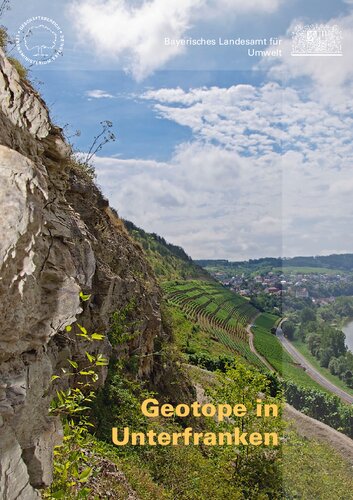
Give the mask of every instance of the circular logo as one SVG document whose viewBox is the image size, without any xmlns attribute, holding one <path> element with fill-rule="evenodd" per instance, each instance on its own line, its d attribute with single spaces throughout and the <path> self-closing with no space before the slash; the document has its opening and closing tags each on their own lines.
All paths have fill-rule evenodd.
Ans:
<svg viewBox="0 0 353 500">
<path fill-rule="evenodd" d="M 47 17 L 37 16 L 26 20 L 20 27 L 16 36 L 16 47 L 21 56 L 28 62 L 35 65 L 43 65 L 51 63 L 62 53 L 64 45 L 64 35 L 59 25 L 53 20 Z"/>
</svg>

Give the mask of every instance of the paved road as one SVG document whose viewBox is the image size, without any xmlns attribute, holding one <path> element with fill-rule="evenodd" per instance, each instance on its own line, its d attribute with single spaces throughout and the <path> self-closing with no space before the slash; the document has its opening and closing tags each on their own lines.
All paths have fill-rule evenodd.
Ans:
<svg viewBox="0 0 353 500">
<path fill-rule="evenodd" d="M 339 397 L 344 401 L 349 404 L 353 404 L 353 396 L 352 396 L 343 390 L 339 388 L 327 379 L 311 365 L 309 361 L 297 350 L 289 340 L 284 337 L 281 326 L 277 327 L 276 335 L 283 346 L 293 359 L 297 363 L 303 368 L 310 377 L 322 386 Z"/>
<path fill-rule="evenodd" d="M 302 413 L 287 403 L 285 405 L 284 415 L 287 421 L 291 421 L 299 435 L 311 439 L 316 439 L 329 445 L 337 451 L 346 460 L 353 466 L 353 440 L 325 424 Z M 276 334 L 284 347 L 296 361 L 306 368 L 307 373 L 321 385 L 339 396 L 340 398 L 349 403 L 353 403 L 353 397 L 338 388 L 315 370 L 312 366 L 283 335 L 281 325 L 286 318 L 284 318 L 277 329 Z M 265 358 L 257 352 L 253 342 L 254 336 L 251 329 L 253 325 L 251 324 L 247 326 L 247 331 L 249 335 L 249 342 L 250 348 L 262 361 L 271 371 L 275 371 Z"/>
</svg>

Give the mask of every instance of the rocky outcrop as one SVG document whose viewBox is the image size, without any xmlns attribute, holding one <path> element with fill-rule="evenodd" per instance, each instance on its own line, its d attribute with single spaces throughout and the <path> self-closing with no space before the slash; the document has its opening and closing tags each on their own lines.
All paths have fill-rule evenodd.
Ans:
<svg viewBox="0 0 353 500">
<path fill-rule="evenodd" d="M 134 300 L 134 312 L 138 332 L 121 351 L 121 355 L 138 354 L 139 375 L 152 378 L 154 366 L 154 341 L 162 335 L 159 303 L 160 299 L 158 286 L 139 246 L 130 239 L 122 223 L 96 187 L 77 169 L 70 167 L 70 151 L 59 129 L 51 123 L 47 107 L 28 83 L 22 81 L 0 50 L 0 224 L 2 237 L 0 243 L 0 313 L 1 321 L 0 344 L 0 498 L 6 500 L 39 498 L 38 489 L 51 482 L 53 446 L 60 441 L 62 433 L 59 420 L 47 414 L 53 394 L 52 374 L 57 374 L 70 358 L 82 362 L 86 350 L 103 352 L 108 356 L 112 348 L 106 338 L 99 346 L 79 344 L 78 336 L 65 334 L 65 327 L 78 319 L 89 331 L 107 332 L 112 313 Z M 91 299 L 83 304 L 79 298 L 80 290 L 91 295 Z M 104 380 L 104 370 L 99 380 Z"/>
</svg>

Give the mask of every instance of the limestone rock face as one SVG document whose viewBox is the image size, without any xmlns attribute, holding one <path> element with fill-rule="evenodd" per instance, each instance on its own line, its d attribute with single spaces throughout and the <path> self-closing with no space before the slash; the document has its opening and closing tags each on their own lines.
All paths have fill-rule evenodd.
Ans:
<svg viewBox="0 0 353 500">
<path fill-rule="evenodd" d="M 154 340 L 162 335 L 160 312 L 160 293 L 153 274 L 139 246 L 131 240 L 120 220 L 96 187 L 85 177 L 70 167 L 70 149 L 65 142 L 59 129 L 52 124 L 45 104 L 27 82 L 23 83 L 0 49 L 0 316 L 1 320 L 0 341 L 0 498 L 5 500 L 20 499 L 30 500 L 40 498 L 39 488 L 51 484 L 53 447 L 60 442 L 62 431 L 58 419 L 47 414 L 54 391 L 51 377 L 67 364 L 68 357 L 83 363 L 86 351 L 110 354 L 111 347 L 107 339 L 97 344 L 84 345 L 74 334 L 69 339 L 64 327 L 78 320 L 90 331 L 107 332 L 112 314 L 133 301 L 138 334 L 126 345 L 121 348 L 121 355 L 137 354 L 139 375 L 152 378 L 154 367 Z M 92 296 L 88 302 L 81 303 L 79 297 L 80 290 Z M 102 370 L 100 382 L 104 382 L 106 368 Z"/>
</svg>

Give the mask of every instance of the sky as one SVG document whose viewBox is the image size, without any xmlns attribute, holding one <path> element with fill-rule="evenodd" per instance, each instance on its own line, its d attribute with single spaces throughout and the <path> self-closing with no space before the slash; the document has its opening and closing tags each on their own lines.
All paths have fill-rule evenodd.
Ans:
<svg viewBox="0 0 353 500">
<path fill-rule="evenodd" d="M 353 1 L 311 0 L 174 0 L 63 0 L 56 2 L 13 0 L 1 20 L 14 38 L 25 21 L 38 15 L 52 19 L 61 29 L 65 39 L 62 54 L 46 65 L 28 63 L 14 45 L 10 53 L 30 68 L 30 77 L 49 105 L 53 121 L 61 126 L 77 151 L 87 151 L 103 120 L 111 120 L 118 140 L 105 146 L 94 159 L 98 184 L 122 217 L 181 246 L 195 259 L 223 259 L 236 260 L 270 256 L 316 255 L 352 252 L 353 180 L 352 170 L 353 150 Z M 322 24 L 341 36 L 342 55 L 293 57 L 293 34 L 297 26 L 311 26 L 315 37 Z M 224 45 L 229 40 L 263 40 L 263 45 Z M 181 40 L 209 40 L 211 45 L 181 45 Z M 272 50 L 271 54 L 252 55 L 251 50 Z"/>
</svg>

